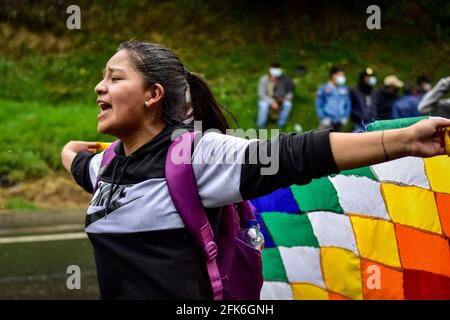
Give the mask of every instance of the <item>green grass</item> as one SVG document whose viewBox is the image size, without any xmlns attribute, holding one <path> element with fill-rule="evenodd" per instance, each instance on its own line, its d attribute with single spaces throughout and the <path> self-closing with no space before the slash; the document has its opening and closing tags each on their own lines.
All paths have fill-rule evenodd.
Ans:
<svg viewBox="0 0 450 320">
<path fill-rule="evenodd" d="M 3 151 L 0 155 L 0 177 L 7 181 L 12 182 L 45 176 L 48 169 L 62 170 L 59 157 L 62 146 L 69 140 L 102 140 L 109 141 L 114 138 L 99 135 L 96 131 L 96 116 L 98 112 L 93 89 L 106 60 L 107 54 L 99 54 L 95 57 L 85 54 L 65 63 L 69 53 L 51 60 L 43 58 L 31 58 L 18 64 L 6 63 L 3 57 L 3 66 L 17 71 L 4 73 L 12 78 L 4 85 L 12 87 L 14 83 L 20 84 L 16 90 L 8 91 L 7 100 L 0 100 L 0 117 L 2 121 L 2 129 L 0 133 L 0 144 Z M 211 57 L 211 48 L 195 55 L 185 49 L 184 54 L 187 58 L 183 59 L 190 69 L 204 74 L 219 101 L 229 108 L 238 120 L 239 127 L 246 129 L 255 127 L 257 108 L 257 80 L 266 69 L 272 55 L 262 46 L 258 44 L 237 48 L 225 56 L 218 49 L 217 57 Z M 350 86 L 355 85 L 357 72 L 366 65 L 364 56 L 354 48 L 349 49 L 346 44 L 332 43 L 331 49 L 325 50 L 318 48 L 308 51 L 304 50 L 301 59 L 296 53 L 296 47 L 287 42 L 279 45 L 279 60 L 283 62 L 284 68 L 293 78 L 296 85 L 293 111 L 285 131 L 293 131 L 295 123 L 300 123 L 305 130 L 316 129 L 318 122 L 314 106 L 315 94 L 318 85 L 326 81 L 328 70 L 334 63 L 344 66 L 347 72 Z M 397 73 L 401 79 L 412 79 L 423 70 L 430 70 L 444 61 L 437 50 L 435 56 L 429 54 L 426 62 L 419 59 L 426 49 L 417 49 L 414 55 L 407 48 L 391 46 L 387 51 L 379 44 L 373 44 L 370 53 L 373 57 L 369 65 L 378 71 L 379 82 L 387 73 Z M 293 71 L 297 64 L 304 64 L 307 68 L 307 74 L 296 77 Z M 435 68 L 434 77 L 442 76 L 449 72 L 441 68 Z M 396 54 L 404 57 L 401 62 L 394 63 Z M 24 70 L 35 70 L 34 75 L 26 75 Z M 32 100 L 24 99 L 28 89 Z M 32 85 L 35 81 L 42 81 L 42 86 Z M 275 128 L 273 123 L 268 128 Z"/>
<path fill-rule="evenodd" d="M 90 104 L 50 105 L 37 102 L 0 101 L 0 117 L 2 121 L 2 129 L 0 133 L 0 141 L 2 149 L 0 156 L 0 176 L 7 180 L 12 182 L 30 178 L 38 178 L 47 174 L 49 168 L 56 170 L 63 169 L 59 158 L 62 147 L 70 140 L 107 140 L 107 137 L 99 135 L 96 131 L 96 115 L 98 111 L 95 103 Z"/>
<path fill-rule="evenodd" d="M 38 209 L 38 206 L 34 203 L 22 198 L 18 197 L 11 197 L 10 199 L 9 197 L 5 207 L 7 209 Z"/>
<path fill-rule="evenodd" d="M 22 38 L 33 40 L 20 43 L 5 41 L 0 53 L 0 117 L 1 121 L 0 140 L 0 183 L 10 183 L 46 175 L 49 169 L 62 170 L 59 157 L 62 146 L 69 140 L 113 140 L 96 132 L 96 113 L 94 87 L 101 77 L 101 70 L 120 42 L 132 38 L 148 40 L 163 43 L 175 50 L 188 68 L 205 76 L 218 100 L 230 109 L 243 129 L 254 128 L 257 110 L 257 82 L 272 60 L 281 61 L 286 72 L 293 77 L 296 84 L 293 112 L 285 131 L 293 131 L 297 122 L 306 130 L 316 129 L 318 122 L 314 105 L 315 95 L 318 85 L 327 81 L 328 71 L 333 64 L 345 67 L 349 86 L 355 85 L 359 71 L 369 65 L 376 71 L 380 84 L 386 74 L 395 73 L 403 80 L 413 81 L 421 73 L 430 74 L 436 80 L 450 73 L 450 50 L 447 39 L 430 38 L 407 25 L 396 25 L 398 21 L 387 17 L 381 31 L 370 31 L 343 13 L 338 15 L 330 9 L 327 22 L 288 12 L 283 20 L 277 20 L 278 28 L 267 27 L 265 15 L 271 12 L 262 9 L 266 4 L 259 4 L 259 13 L 251 14 L 251 6 L 241 3 L 235 11 L 222 9 L 223 5 L 213 2 L 210 8 L 201 1 L 178 1 L 157 3 L 152 6 L 152 16 L 158 16 L 158 21 L 149 20 L 147 14 L 135 14 L 146 9 L 146 4 L 121 1 L 105 11 L 100 4 L 83 5 L 83 26 L 81 31 L 66 32 L 48 11 L 44 11 L 44 20 L 53 25 L 58 42 L 64 49 L 48 46 L 44 49 L 34 43 L 45 43 L 45 33 L 17 31 Z M 305 65 L 307 73 L 295 78 L 294 70 L 297 65 Z M 38 6 L 25 14 L 31 17 L 41 17 Z M 127 22 L 132 11 L 135 15 L 132 24 Z M 32 27 L 39 29 L 39 20 L 31 20 L 38 24 Z M 238 13 L 245 8 L 246 14 Z"/>
</svg>

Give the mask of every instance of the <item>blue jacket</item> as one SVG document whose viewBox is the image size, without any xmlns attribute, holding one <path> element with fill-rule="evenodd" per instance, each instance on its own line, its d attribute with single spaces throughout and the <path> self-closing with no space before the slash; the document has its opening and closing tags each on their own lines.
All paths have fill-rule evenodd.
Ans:
<svg viewBox="0 0 450 320">
<path fill-rule="evenodd" d="M 338 122 L 343 118 L 349 118 L 351 109 L 351 105 L 348 88 L 345 86 L 335 86 L 329 82 L 319 87 L 316 98 L 316 109 L 319 119 L 330 118 L 334 124 Z"/>
<path fill-rule="evenodd" d="M 424 95 L 405 95 L 397 100 L 393 105 L 392 110 L 392 119 L 396 119 L 410 117 L 415 117 L 423 115 L 418 111 L 418 106 L 421 99 Z"/>
</svg>

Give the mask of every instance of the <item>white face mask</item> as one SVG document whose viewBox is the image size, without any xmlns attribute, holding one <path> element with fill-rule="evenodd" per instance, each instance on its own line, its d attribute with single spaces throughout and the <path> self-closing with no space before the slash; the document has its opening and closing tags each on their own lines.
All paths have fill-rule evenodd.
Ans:
<svg viewBox="0 0 450 320">
<path fill-rule="evenodd" d="M 371 86 L 375 86 L 377 82 L 377 78 L 375 76 L 371 76 L 369 79 L 369 83 Z"/>
<path fill-rule="evenodd" d="M 282 69 L 280 68 L 270 68 L 269 71 L 270 75 L 274 77 L 280 77 L 282 74 Z"/>
<path fill-rule="evenodd" d="M 346 81 L 346 77 L 344 76 L 340 76 L 342 75 L 336 77 L 336 84 L 342 86 L 340 85 L 345 85 Z"/>
</svg>

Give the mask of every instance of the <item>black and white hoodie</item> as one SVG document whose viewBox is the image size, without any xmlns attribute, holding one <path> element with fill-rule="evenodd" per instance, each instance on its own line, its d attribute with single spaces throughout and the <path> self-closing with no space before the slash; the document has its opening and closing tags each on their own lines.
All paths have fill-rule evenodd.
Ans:
<svg viewBox="0 0 450 320">
<path fill-rule="evenodd" d="M 101 299 L 212 299 L 212 292 L 203 254 L 185 227 L 170 197 L 166 183 L 164 166 L 172 133 L 177 127 L 168 124 L 157 136 L 127 157 L 121 142 L 116 147 L 116 156 L 110 164 L 99 172 L 103 152 L 96 155 L 81 151 L 72 162 L 72 173 L 77 183 L 87 191 L 92 192 L 98 176 L 99 185 L 89 205 L 86 218 L 86 230 L 94 249 Z M 305 184 L 318 177 L 338 172 L 331 150 L 328 131 L 315 131 L 302 134 L 281 134 L 278 141 L 279 155 L 279 168 L 274 175 L 261 175 L 261 169 L 268 166 L 267 162 L 254 157 L 260 148 L 268 147 L 270 151 L 275 140 L 250 140 L 217 133 L 208 133 L 203 135 L 193 149 L 192 156 L 194 173 L 200 197 L 214 230 L 217 226 L 217 215 L 223 205 L 254 198 L 293 184 Z M 225 157 L 228 161 L 213 161 Z"/>
</svg>

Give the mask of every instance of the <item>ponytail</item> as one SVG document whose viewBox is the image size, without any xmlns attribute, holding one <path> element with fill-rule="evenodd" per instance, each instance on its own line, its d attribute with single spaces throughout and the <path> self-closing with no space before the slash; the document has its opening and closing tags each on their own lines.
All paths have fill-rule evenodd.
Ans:
<svg viewBox="0 0 450 320">
<path fill-rule="evenodd" d="M 216 100 L 204 78 L 197 74 L 189 72 L 188 71 L 187 80 L 190 90 L 192 113 L 194 120 L 201 120 L 203 131 L 213 128 L 217 129 L 224 133 L 230 128 L 229 124 L 223 112 L 224 111 L 229 114 L 232 119 L 237 123 L 235 117 L 223 106 Z"/>
<path fill-rule="evenodd" d="M 204 131 L 213 128 L 218 129 L 224 134 L 229 127 L 228 121 L 223 112 L 224 110 L 238 124 L 233 115 L 224 107 L 220 105 L 214 97 L 206 82 L 200 75 L 189 72 L 183 65 L 176 54 L 166 47 L 154 43 L 137 41 L 127 41 L 120 44 L 119 50 L 128 50 L 130 53 L 130 61 L 133 67 L 140 73 L 143 78 L 145 88 L 150 88 L 153 84 L 158 83 L 164 87 L 164 94 L 162 116 L 167 123 L 178 124 L 182 122 L 189 123 L 191 119 L 202 121 L 202 127 Z M 190 88 L 191 101 L 187 102 L 186 95 L 187 86 Z M 193 111 L 188 111 L 190 106 Z"/>
</svg>

